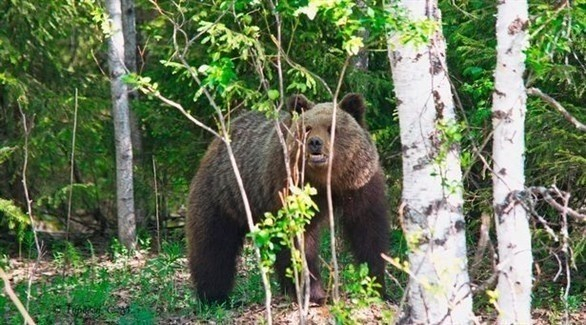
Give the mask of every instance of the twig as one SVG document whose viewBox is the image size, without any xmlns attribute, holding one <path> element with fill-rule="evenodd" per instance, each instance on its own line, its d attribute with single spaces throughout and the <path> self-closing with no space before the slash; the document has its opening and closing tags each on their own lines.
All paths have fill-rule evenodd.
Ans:
<svg viewBox="0 0 586 325">
<path fill-rule="evenodd" d="M 160 253 L 161 251 L 160 230 L 159 211 L 158 190 L 157 177 L 156 162 L 155 155 L 152 156 L 153 178 L 154 182 L 155 200 L 155 213 L 156 221 L 157 243 L 157 252 Z"/>
<path fill-rule="evenodd" d="M 554 283 L 555 282 L 556 282 L 559 276 L 561 275 L 562 271 L 562 262 L 559 256 L 554 252 L 552 252 L 551 255 L 553 255 L 557 262 L 558 266 L 558 270 L 552 279 Z"/>
<path fill-rule="evenodd" d="M 286 53 L 284 53 L 283 49 L 278 46 L 277 46 L 282 58 L 292 67 L 301 70 L 306 73 L 311 75 L 314 78 L 318 80 L 330 95 L 330 96 L 335 97 L 334 94 L 329 86 L 325 80 L 316 74 L 310 71 L 304 67 L 299 64 L 294 62 Z M 278 44 L 278 40 L 275 39 L 273 35 L 271 35 L 271 39 L 273 43 Z"/>
<path fill-rule="evenodd" d="M 288 188 L 292 185 L 298 185 L 303 186 L 304 182 L 305 154 L 306 133 L 302 131 L 303 137 L 301 143 L 297 148 L 297 158 L 302 157 L 300 166 L 297 159 L 295 163 L 295 171 L 291 170 L 290 155 L 288 147 L 280 125 L 279 116 L 278 112 L 282 110 L 285 100 L 285 93 L 282 62 L 283 53 L 282 44 L 282 24 L 281 17 L 273 1 L 268 1 L 270 9 L 274 14 L 276 25 L 277 37 L 275 42 L 273 34 L 271 38 L 277 47 L 276 65 L 280 98 L 277 108 L 277 117 L 275 120 L 275 129 L 282 148 L 287 177 Z M 299 233 L 296 239 L 301 258 L 301 279 L 299 276 L 297 268 L 293 266 L 297 300 L 299 308 L 299 321 L 300 325 L 306 324 L 309 311 L 310 302 L 311 284 L 310 274 L 306 257 L 304 233 Z M 261 72 L 261 77 L 264 79 L 263 71 L 261 65 L 256 69 Z M 304 122 L 301 118 L 301 129 L 305 130 Z M 293 172 L 297 175 L 302 177 L 293 177 Z M 258 60 L 254 60 L 257 65 Z M 295 249 L 294 245 L 291 250 Z M 291 254 L 292 258 L 295 255 Z"/>
<path fill-rule="evenodd" d="M 337 303 L 339 299 L 339 272 L 336 253 L 336 241 L 335 226 L 333 206 L 332 191 L 331 179 L 333 162 L 335 154 L 334 149 L 335 136 L 336 130 L 337 100 L 345 72 L 350 62 L 350 57 L 347 57 L 341 72 L 333 99 L 333 107 L 331 129 L 329 154 L 330 152 L 330 157 L 328 161 L 327 172 L 327 184 L 326 182 L 327 196 L 328 210 L 330 230 L 331 251 L 332 257 L 332 262 L 334 270 L 334 286 L 332 291 L 334 303 Z"/>
<path fill-rule="evenodd" d="M 71 154 L 70 161 L 71 159 L 70 168 L 70 187 L 69 191 L 68 204 L 67 218 L 66 223 L 66 241 L 69 241 L 69 235 L 72 204 L 73 185 L 74 179 L 74 174 L 75 148 L 76 134 L 77 124 L 78 102 L 78 90 L 79 89 L 75 88 L 75 93 L 74 102 L 75 100 L 74 109 L 74 117 L 72 135 Z"/>
<path fill-rule="evenodd" d="M 561 249 L 564 257 L 563 260 L 555 253 L 552 254 L 556 258 L 559 267 L 558 271 L 554 277 L 554 282 L 564 271 L 566 276 L 566 284 L 563 295 L 564 307 L 564 315 L 565 323 L 568 324 L 569 322 L 568 298 L 571 286 L 571 267 L 573 264 L 573 252 L 569 244 L 568 222 L 567 217 L 569 215 L 582 221 L 586 221 L 586 215 L 579 213 L 568 207 L 570 199 L 570 193 L 561 191 L 554 184 L 550 188 L 542 187 L 531 187 L 526 189 L 526 191 L 536 196 L 539 195 L 551 206 L 561 213 L 561 227 L 560 231 L 562 244 Z M 515 195 L 516 200 L 521 202 L 522 205 L 544 225 L 548 233 L 553 232 L 545 220 L 536 213 L 533 208 L 533 199 L 526 195 L 519 195 Z M 525 196 L 527 201 L 529 201 L 527 205 L 520 201 Z M 563 205 L 559 204 L 555 199 L 562 199 Z M 557 236 L 554 235 L 556 240 L 557 242 Z"/>
<path fill-rule="evenodd" d="M 271 5 L 271 10 L 275 13 L 275 17 L 277 24 L 277 46 L 278 50 L 276 59 L 277 61 L 277 69 L 279 84 L 279 91 L 281 100 L 278 109 L 281 109 L 282 104 L 285 98 L 284 95 L 284 86 L 282 68 L 282 55 L 283 53 L 281 45 L 282 45 L 282 29 L 281 31 L 282 26 L 280 17 L 279 12 L 276 8 L 272 1 L 268 1 Z"/>
<path fill-rule="evenodd" d="M 480 285 L 471 288 L 471 292 L 474 294 L 485 291 L 486 290 L 490 287 L 491 287 L 495 284 L 497 279 L 500 272 L 501 271 L 496 271 L 487 279 Z"/>
<path fill-rule="evenodd" d="M 0 269 L 0 276 L 4 282 L 4 289 L 6 293 L 12 301 L 19 311 L 25 320 L 25 324 L 29 324 L 32 325 L 36 324 L 16 294 L 14 293 L 7 275 L 1 267 Z"/>
<path fill-rule="evenodd" d="M 36 229 L 36 225 L 33 217 L 32 206 L 32 202 L 30 198 L 28 189 L 27 180 L 28 156 L 28 142 L 30 131 L 27 122 L 26 115 L 22 109 L 22 108 L 19 102 L 18 107 L 22 118 L 24 134 L 25 138 L 24 148 L 24 159 L 22 171 L 22 182 L 26 201 L 27 209 L 27 213 L 29 217 L 33 234 L 35 244 L 37 251 L 37 257 L 35 261 L 32 266 L 31 271 L 29 275 L 27 287 L 27 295 L 26 308 L 28 309 L 30 301 L 30 295 L 32 283 L 32 279 L 37 266 L 40 261 L 42 254 L 41 246 L 39 242 Z"/>
<path fill-rule="evenodd" d="M 188 40 L 187 34 L 175 20 L 161 12 L 161 13 L 173 26 L 173 43 L 175 50 L 175 55 L 186 69 L 194 81 L 200 86 L 202 91 L 215 111 L 219 121 L 220 127 L 220 134 L 195 118 L 181 107 L 181 105 L 163 97 L 161 94 L 155 91 L 155 96 L 170 105 L 178 109 L 186 117 L 200 127 L 211 133 L 218 138 L 225 144 L 229 160 L 231 164 L 241 197 L 242 197 L 247 222 L 250 232 L 256 229 L 253 219 L 249 201 L 245 190 L 241 175 L 234 156 L 230 142 L 225 119 L 222 111 L 201 81 L 190 64 L 186 61 L 185 56 L 187 48 L 184 48 L 181 52 L 177 38 L 178 33 L 182 34 Z M 272 325 L 271 298 L 270 282 L 267 275 L 262 266 L 262 261 L 259 248 L 255 246 L 255 253 L 265 290 L 265 304 L 267 316 L 267 324 Z"/>
<path fill-rule="evenodd" d="M 500 174 L 493 172 L 493 168 L 482 154 L 482 152 L 492 139 L 492 136 L 494 132 L 494 128 L 486 137 L 482 144 L 478 147 L 470 131 L 466 135 L 469 140 L 472 147 L 473 153 L 480 159 L 484 166 L 484 170 L 489 170 L 493 174 L 500 178 Z M 465 110 L 460 97 L 458 94 L 458 90 L 448 75 L 448 81 L 449 81 L 453 96 L 455 100 L 454 104 L 461 112 L 461 117 L 465 123 L 465 125 L 470 125 L 470 124 L 466 116 L 466 110 Z M 462 180 L 465 180 L 471 171 L 474 164 L 470 164 L 470 167 L 463 171 Z M 445 71 L 448 71 L 447 67 L 444 66 Z"/>
<path fill-rule="evenodd" d="M 537 186 L 535 187 L 529 187 L 527 190 L 535 194 L 541 195 L 545 201 L 549 204 L 555 209 L 572 217 L 580 220 L 581 221 L 586 221 L 586 215 L 578 212 L 566 206 L 565 207 L 561 205 L 552 197 L 552 193 L 557 195 L 555 189 L 549 189 L 545 187 Z M 561 196 L 565 193 L 558 190 Z"/>
<path fill-rule="evenodd" d="M 548 234 L 553 238 L 556 243 L 560 240 L 554 231 L 549 225 L 547 221 L 535 210 L 535 204 L 534 200 L 528 197 L 525 197 L 527 193 L 523 191 L 519 192 L 520 191 L 513 191 L 508 195 L 507 201 L 514 205 L 514 202 L 518 202 L 526 211 L 532 215 L 541 223 Z"/>
<path fill-rule="evenodd" d="M 473 261 L 470 268 L 470 273 L 474 274 L 478 269 L 484 259 L 484 254 L 487 248 L 490 241 L 490 235 L 489 235 L 491 224 L 491 216 L 487 213 L 481 213 L 481 222 L 479 238 L 478 242 L 476 246 L 476 250 Z"/>
<path fill-rule="evenodd" d="M 565 324 L 569 324 L 568 298 L 571 286 L 571 279 L 570 262 L 573 258 L 573 255 L 569 249 L 569 239 L 567 218 L 567 214 L 568 206 L 570 195 L 569 193 L 562 193 L 554 184 L 552 187 L 556 194 L 563 199 L 563 209 L 561 213 L 562 220 L 561 225 L 562 245 L 561 249 L 564 256 L 564 262 L 566 277 L 566 286 L 564 292 L 563 298 L 565 307 L 564 312 Z"/>
<path fill-rule="evenodd" d="M 249 229 L 252 232 L 256 230 L 256 226 L 254 223 L 249 201 L 245 190 L 243 182 L 230 142 L 225 120 L 221 110 L 207 89 L 203 86 L 201 81 L 194 72 L 193 68 L 188 63 L 182 55 L 178 55 L 180 60 L 190 73 L 192 77 L 200 86 L 212 106 L 215 110 L 220 122 L 221 134 L 220 138 L 226 146 L 227 152 L 243 202 L 247 221 Z M 265 304 L 267 316 L 267 324 L 272 325 L 272 316 L 270 282 L 267 274 L 260 264 L 262 260 L 259 248 L 255 246 L 255 254 L 258 261 L 265 292 L 266 299 Z M 187 114 L 194 120 L 195 120 L 188 112 Z"/>
<path fill-rule="evenodd" d="M 176 109 L 182 113 L 188 119 L 199 127 L 219 138 L 225 141 L 220 135 L 219 133 L 194 117 L 188 112 L 184 108 L 182 105 L 172 100 L 167 98 L 155 90 L 151 88 L 142 88 L 143 91 L 151 95 L 160 100 L 164 103 Z"/>
<path fill-rule="evenodd" d="M 529 35 L 529 39 L 531 40 L 542 30 L 549 25 L 550 22 L 555 19 L 558 14 L 565 8 L 570 6 L 570 4 L 568 0 L 563 0 L 558 2 L 558 6 L 551 16 L 545 22 L 541 24 L 541 26 L 534 31 Z"/>
<path fill-rule="evenodd" d="M 468 19 L 479 20 L 479 18 L 478 16 L 468 12 L 456 4 L 457 1 L 455 0 L 450 0 L 451 3 L 454 8 L 468 18 Z"/>
<path fill-rule="evenodd" d="M 574 125 L 579 131 L 586 132 L 586 125 L 582 123 L 574 117 L 556 100 L 550 96 L 544 93 L 537 88 L 532 87 L 527 89 L 527 94 L 532 95 L 538 97 L 554 108 L 561 113 L 564 118 L 570 123 Z"/>
</svg>

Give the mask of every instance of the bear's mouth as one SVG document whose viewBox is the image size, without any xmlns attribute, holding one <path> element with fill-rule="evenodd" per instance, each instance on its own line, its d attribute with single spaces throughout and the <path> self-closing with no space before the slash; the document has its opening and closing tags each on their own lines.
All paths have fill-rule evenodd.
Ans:
<svg viewBox="0 0 586 325">
<path fill-rule="evenodd" d="M 309 154 L 308 161 L 312 166 L 319 166 L 324 165 L 326 164 L 328 160 L 326 155 L 319 153 L 311 153 L 313 154 Z"/>
</svg>

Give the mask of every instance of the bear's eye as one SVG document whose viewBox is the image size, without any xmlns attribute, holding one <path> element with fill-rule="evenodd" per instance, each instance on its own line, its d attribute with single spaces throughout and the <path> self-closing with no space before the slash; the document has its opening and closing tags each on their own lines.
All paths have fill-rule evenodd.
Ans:
<svg viewBox="0 0 586 325">
<path fill-rule="evenodd" d="M 311 132 L 312 128 L 311 126 L 306 126 L 305 128 L 305 132 L 306 134 L 310 132 Z"/>
<path fill-rule="evenodd" d="M 328 134 L 331 134 L 331 126 L 332 125 L 328 126 L 327 130 Z"/>
</svg>

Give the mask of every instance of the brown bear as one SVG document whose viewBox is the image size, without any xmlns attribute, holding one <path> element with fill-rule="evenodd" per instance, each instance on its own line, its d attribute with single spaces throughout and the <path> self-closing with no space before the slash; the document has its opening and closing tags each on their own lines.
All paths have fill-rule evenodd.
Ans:
<svg viewBox="0 0 586 325">
<path fill-rule="evenodd" d="M 377 151 L 364 124 L 365 104 L 361 94 L 348 94 L 339 103 L 336 119 L 336 127 L 333 156 L 329 151 L 333 103 L 314 104 L 301 95 L 293 96 L 287 100 L 288 111 L 297 111 L 301 118 L 293 120 L 289 112 L 281 112 L 279 123 L 288 144 L 299 143 L 300 134 L 305 135 L 304 180 L 317 189 L 317 195 L 313 198 L 320 209 L 305 228 L 305 251 L 310 274 L 310 301 L 320 304 L 324 303 L 326 296 L 320 278 L 318 250 L 321 226 L 328 224 L 328 212 L 326 184 L 328 163 L 333 164 L 331 177 L 333 205 L 341 222 L 344 234 L 358 263 L 367 263 L 371 275 L 375 276 L 384 294 L 384 262 L 380 254 L 386 252 L 389 245 L 389 225 L 384 176 Z M 248 229 L 243 201 L 227 153 L 225 144 L 216 138 L 211 144 L 202 160 L 190 188 L 186 229 L 188 257 L 191 276 L 200 299 L 210 302 L 226 300 L 233 286 L 238 256 Z M 281 206 L 278 193 L 285 187 L 287 177 L 283 147 L 279 139 L 275 121 L 258 112 L 248 112 L 232 121 L 230 128 L 230 142 L 239 169 L 255 222 L 259 221 L 266 212 L 276 212 Z M 289 293 L 294 292 L 292 282 L 284 274 L 290 263 L 290 251 L 282 250 L 277 257 L 276 267 L 283 290 Z M 301 125 L 305 128 L 303 132 L 295 132 Z M 289 151 L 296 145 L 289 145 Z"/>
</svg>

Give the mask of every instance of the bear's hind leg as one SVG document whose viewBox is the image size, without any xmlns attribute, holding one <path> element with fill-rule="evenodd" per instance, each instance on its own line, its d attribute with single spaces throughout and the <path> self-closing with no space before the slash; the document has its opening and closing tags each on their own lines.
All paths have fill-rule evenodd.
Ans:
<svg viewBox="0 0 586 325">
<path fill-rule="evenodd" d="M 216 214 L 206 219 L 205 226 L 195 230 L 191 230 L 193 233 L 191 237 L 191 249 L 189 263 L 192 279 L 196 286 L 196 291 L 199 298 L 205 302 L 226 302 L 229 294 L 233 288 L 237 262 L 237 258 L 241 251 L 245 232 L 242 228 L 226 216 Z"/>
</svg>

